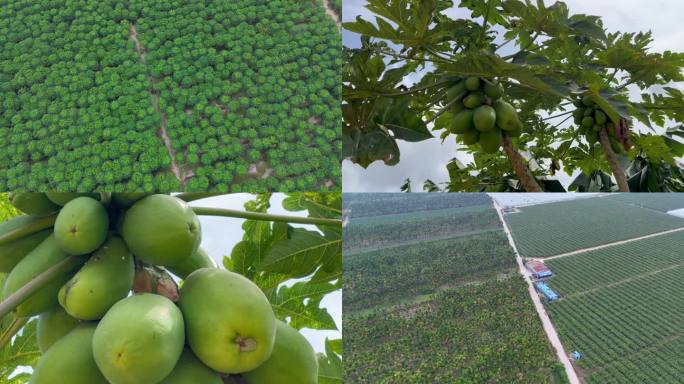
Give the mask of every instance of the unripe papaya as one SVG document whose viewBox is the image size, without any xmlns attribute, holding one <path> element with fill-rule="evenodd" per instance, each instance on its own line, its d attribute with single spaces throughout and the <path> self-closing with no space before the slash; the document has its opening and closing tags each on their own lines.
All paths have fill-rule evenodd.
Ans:
<svg viewBox="0 0 684 384">
<path fill-rule="evenodd" d="M 585 107 L 581 100 L 573 100 L 572 103 L 575 107 L 579 108 L 583 108 Z"/>
<path fill-rule="evenodd" d="M 598 133 L 599 132 L 603 129 L 603 126 L 601 125 L 595 124 L 592 128 L 592 130 Z"/>
<path fill-rule="evenodd" d="M 98 198 L 98 195 L 94 193 L 83 193 L 61 192 L 47 192 L 46 194 L 49 200 L 56 204 L 60 206 L 64 206 L 65 205 L 72 200 L 78 197 L 90 197 L 96 199 Z"/>
<path fill-rule="evenodd" d="M 90 253 L 96 249 L 105 241 L 107 234 L 109 225 L 109 221 L 107 213 L 103 205 L 98 201 L 89 197 L 79 197 L 72 200 L 65 205 L 60 212 L 57 217 L 54 228 L 55 238 L 59 246 L 66 252 L 70 254 L 79 255 Z"/>
<path fill-rule="evenodd" d="M 299 332 L 282 321 L 276 320 L 276 339 L 271 357 L 265 362 L 254 370 L 243 374 L 245 381 L 249 384 L 318 384 L 318 364 L 315 352 L 304 336 Z"/>
<path fill-rule="evenodd" d="M 465 86 L 468 90 L 473 91 L 475 91 L 479 89 L 481 85 L 481 82 L 479 78 L 474 76 L 472 77 L 468 77 L 465 81 Z"/>
<path fill-rule="evenodd" d="M 597 124 L 602 125 L 606 124 L 607 120 L 607 117 L 604 112 L 600 110 L 596 110 L 595 113 L 595 120 Z"/>
<path fill-rule="evenodd" d="M 456 134 L 462 134 L 470 130 L 474 129 L 473 119 L 474 113 L 471 109 L 465 109 L 464 110 L 454 115 L 452 119 L 450 128 L 450 132 Z"/>
<path fill-rule="evenodd" d="M 96 320 L 102 318 L 108 310 L 117 302 L 127 296 L 132 286 L 135 269 L 133 259 L 124 242 L 120 237 L 111 237 L 93 254 L 86 263 L 60 290 L 58 296 L 59 303 L 71 316 L 83 320 Z"/>
<path fill-rule="evenodd" d="M 25 285 L 41 273 L 70 256 L 58 246 L 55 240 L 54 235 L 50 235 L 32 251 L 18 263 L 8 276 L 3 287 L 3 297 L 6 298 L 17 290 Z M 72 269 L 55 278 L 41 288 L 22 303 L 16 307 L 15 312 L 19 317 L 25 317 L 37 315 L 58 305 L 57 298 L 57 294 L 60 288 L 72 275 L 78 268 L 78 266 Z"/>
<path fill-rule="evenodd" d="M 465 107 L 470 109 L 474 109 L 482 105 L 485 101 L 485 97 L 483 93 L 478 91 L 474 92 L 471 92 L 463 101 L 463 103 Z"/>
<path fill-rule="evenodd" d="M 472 145 L 477 144 L 479 140 L 480 132 L 474 129 L 472 129 L 462 134 L 462 136 L 464 144 L 468 145 Z"/>
<path fill-rule="evenodd" d="M 145 293 L 128 297 L 115 304 L 102 319 L 95 330 L 92 343 L 95 361 L 101 372 L 111 383 L 132 384 L 150 384 L 159 382 L 170 374 L 182 353 L 184 342 L 184 325 L 183 316 L 178 308 L 168 299 L 159 295 Z M 205 324 L 205 326 L 219 326 L 219 324 Z"/>
<path fill-rule="evenodd" d="M 58 211 L 60 207 L 49 200 L 45 193 L 23 192 L 19 192 L 17 193 L 10 193 L 8 197 L 12 205 L 19 210 L 27 214 L 39 216 L 45 216 Z"/>
<path fill-rule="evenodd" d="M 596 105 L 596 104 L 591 96 L 587 95 L 582 98 L 582 102 L 585 106 L 590 107 L 592 107 Z"/>
<path fill-rule="evenodd" d="M 616 134 L 616 128 L 614 124 L 610 123 L 608 123 L 607 126 L 607 131 L 609 135 L 610 136 L 614 137 Z"/>
<path fill-rule="evenodd" d="M 0 272 L 6 273 L 11 271 L 21 259 L 22 259 L 31 251 L 38 246 L 41 242 L 47 238 L 51 231 L 48 228 L 30 235 L 20 238 L 9 243 L 0 245 Z M 3 235 L 28 225 L 41 218 L 34 216 L 23 215 L 14 217 L 0 223 L 0 235 Z"/>
<path fill-rule="evenodd" d="M 508 131 L 504 131 L 508 136 L 513 137 L 520 137 L 522 134 L 522 127 L 512 130 Z"/>
<path fill-rule="evenodd" d="M 501 129 L 507 131 L 514 130 L 520 126 L 520 122 L 518 118 L 517 112 L 514 107 L 510 104 L 506 102 L 501 100 L 496 100 L 493 104 L 496 114 L 496 125 Z"/>
<path fill-rule="evenodd" d="M 92 343 L 95 330 L 97 325 L 93 323 L 83 323 L 71 331 L 51 347 L 40 359 L 28 384 L 51 384 L 58 383 L 81 384 L 108 384 L 108 382 L 99 370 L 94 360 Z"/>
<path fill-rule="evenodd" d="M 67 334 L 79 324 L 79 320 L 71 317 L 62 307 L 58 306 L 48 311 L 44 312 L 39 316 L 37 326 L 37 339 L 39 348 L 42 353 L 46 352 L 53 344 Z"/>
<path fill-rule="evenodd" d="M 504 90 L 503 85 L 497 82 L 493 83 L 485 82 L 483 88 L 484 93 L 489 97 L 494 100 L 498 100 L 499 99 L 503 96 L 504 92 Z"/>
<path fill-rule="evenodd" d="M 618 140 L 611 136 L 609 137 L 612 150 L 617 154 L 620 154 L 625 152 L 624 148 L 621 144 L 621 143 L 617 141 Z"/>
<path fill-rule="evenodd" d="M 137 201 L 150 194 L 141 192 L 132 192 L 128 193 L 112 193 L 112 200 L 117 206 L 122 207 L 129 207 L 133 205 Z"/>
<path fill-rule="evenodd" d="M 473 116 L 473 122 L 476 129 L 481 132 L 491 131 L 495 128 L 496 120 L 496 114 L 495 109 L 487 105 L 483 105 L 475 109 Z"/>
<path fill-rule="evenodd" d="M 167 269 L 180 278 L 184 279 L 193 272 L 202 268 L 217 268 L 217 264 L 202 248 L 198 248 L 198 250 L 190 257 L 184 260 L 181 264 L 173 266 L 168 266 Z"/>
<path fill-rule="evenodd" d="M 463 97 L 462 94 L 466 91 L 466 87 L 465 82 L 462 81 L 457 83 L 453 86 L 448 89 L 447 94 L 447 102 L 450 102 L 454 100 L 459 97 Z"/>
<path fill-rule="evenodd" d="M 223 384 L 221 377 L 218 373 L 212 370 L 201 362 L 189 349 L 185 349 L 176 365 L 171 373 L 163 380 L 158 384 Z"/>
<path fill-rule="evenodd" d="M 591 129 L 594 125 L 594 120 L 591 116 L 587 116 L 583 118 L 582 122 L 582 126 L 586 128 Z"/>
<path fill-rule="evenodd" d="M 458 101 L 452 105 L 452 114 L 454 114 L 454 115 L 466 109 L 462 102 L 463 101 Z"/>
<path fill-rule="evenodd" d="M 158 265 L 178 265 L 193 254 L 198 248 L 201 238 L 201 232 L 199 220 L 187 203 L 175 197 L 167 195 L 158 194 L 145 197 L 137 202 L 126 212 L 122 227 L 122 233 L 124 240 L 133 254 L 148 263 Z"/>
<path fill-rule="evenodd" d="M 586 138 L 589 144 L 594 144 L 598 142 L 598 133 L 591 130 L 586 133 Z"/>
<path fill-rule="evenodd" d="M 479 142 L 483 152 L 490 154 L 497 152 L 501 146 L 502 142 L 502 135 L 500 130 L 496 129 L 491 131 L 483 132 L 480 133 Z"/>
<path fill-rule="evenodd" d="M 204 268 L 190 274 L 182 285 L 179 305 L 185 317 L 187 341 L 195 355 L 205 364 L 216 371 L 224 373 L 241 373 L 255 369 L 270 357 L 273 347 L 275 335 L 275 317 L 270 303 L 260 288 L 242 275 L 220 269 Z"/>
<path fill-rule="evenodd" d="M 582 120 L 584 116 L 584 109 L 576 109 L 573 113 L 574 123 L 578 125 L 581 124 Z"/>
</svg>

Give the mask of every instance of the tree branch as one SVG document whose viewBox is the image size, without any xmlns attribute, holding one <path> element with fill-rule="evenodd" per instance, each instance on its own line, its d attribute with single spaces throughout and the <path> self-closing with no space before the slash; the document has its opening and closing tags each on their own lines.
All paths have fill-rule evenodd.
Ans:
<svg viewBox="0 0 684 384">
<path fill-rule="evenodd" d="M 342 222 L 340 219 L 317 218 L 311 217 L 304 217 L 279 215 L 264 213 L 244 211 L 229 209 L 198 207 L 192 207 L 192 209 L 197 215 L 204 216 L 218 216 L 238 218 L 252 220 L 280 222 L 306 224 L 321 225 L 341 226 Z"/>
<path fill-rule="evenodd" d="M 510 161 L 514 171 L 522 184 L 526 192 L 543 192 L 542 188 L 539 185 L 536 180 L 532 175 L 529 169 L 526 165 L 522 157 L 513 146 L 511 138 L 505 132 L 503 135 L 503 147 Z"/>
<path fill-rule="evenodd" d="M 604 127 L 599 133 L 599 139 L 602 146 L 608 162 L 610 166 L 614 176 L 617 182 L 620 192 L 630 192 L 626 176 L 625 176 L 624 172 L 620 166 L 617 157 L 612 149 L 611 143 L 607 131 Z"/>
</svg>

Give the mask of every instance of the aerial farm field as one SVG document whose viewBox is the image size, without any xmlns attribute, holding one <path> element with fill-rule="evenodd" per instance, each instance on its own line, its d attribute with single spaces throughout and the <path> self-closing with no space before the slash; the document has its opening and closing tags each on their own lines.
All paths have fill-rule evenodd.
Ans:
<svg viewBox="0 0 684 384">
<path fill-rule="evenodd" d="M 415 195 L 343 194 L 343 205 L 349 218 L 344 231 L 345 250 L 343 269 L 344 277 L 345 381 L 357 383 L 488 383 L 564 383 L 564 373 L 557 363 L 529 297 L 526 284 L 516 270 L 515 256 L 487 194 Z M 465 220 L 463 225 L 452 225 L 451 231 L 441 231 L 436 228 L 448 224 L 450 218 Z M 395 229 L 394 245 L 386 243 Z M 346 233 L 356 233 L 351 241 Z"/>
<path fill-rule="evenodd" d="M 339 189 L 340 185 L 340 37 L 334 14 L 326 11 L 321 1 L 276 0 L 195 1 L 183 0 L 159 1 L 71 0 L 0 0 L 0 190 L 84 190 L 139 191 L 204 190 L 230 191 Z"/>
<path fill-rule="evenodd" d="M 527 206 L 520 208 L 520 212 L 512 212 L 505 215 L 505 219 L 512 231 L 519 252 L 525 257 L 546 257 L 613 242 L 656 233 L 684 226 L 682 219 L 645 208 L 630 205 L 604 197 L 591 198 Z"/>
<path fill-rule="evenodd" d="M 639 194 L 622 193 L 622 194 L 611 195 L 608 198 L 634 205 L 648 208 L 664 212 L 680 209 L 684 209 L 684 194 L 667 194 L 669 193 L 656 194 L 647 198 Z"/>
</svg>

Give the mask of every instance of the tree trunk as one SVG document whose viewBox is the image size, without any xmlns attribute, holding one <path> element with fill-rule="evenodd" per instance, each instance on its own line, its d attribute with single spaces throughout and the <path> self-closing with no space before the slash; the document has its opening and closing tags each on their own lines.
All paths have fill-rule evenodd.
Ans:
<svg viewBox="0 0 684 384">
<path fill-rule="evenodd" d="M 511 139 L 508 135 L 504 134 L 503 137 L 503 147 L 512 165 L 513 169 L 520 181 L 527 193 L 528 192 L 543 192 L 542 188 L 539 185 L 536 180 L 532 175 L 521 156 L 513 146 Z"/>
<path fill-rule="evenodd" d="M 620 192 L 630 192 L 628 184 L 627 179 L 623 171 L 618 162 L 617 157 L 614 152 L 612 148 L 610 140 L 606 129 L 602 129 L 599 133 L 599 138 L 608 162 L 610 166 L 614 176 L 617 182 Z"/>
</svg>

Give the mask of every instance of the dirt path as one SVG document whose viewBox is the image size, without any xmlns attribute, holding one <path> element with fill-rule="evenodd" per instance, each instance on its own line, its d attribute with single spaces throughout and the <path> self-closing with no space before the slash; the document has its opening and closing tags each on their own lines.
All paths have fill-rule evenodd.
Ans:
<svg viewBox="0 0 684 384">
<path fill-rule="evenodd" d="M 342 27 L 341 22 L 341 17 L 331 5 L 329 0 L 323 0 L 323 3 L 325 8 L 326 14 L 334 20 L 339 30 L 341 30 Z"/>
<path fill-rule="evenodd" d="M 161 119 L 159 134 L 162 139 L 171 160 L 171 169 L 174 175 L 181 183 L 184 187 L 189 177 L 193 174 L 183 174 L 178 166 L 176 162 L 176 156 L 171 144 L 166 127 L 168 122 L 166 115 L 162 113 L 159 107 L 159 95 L 154 91 L 153 86 L 155 81 L 149 74 L 147 77 L 149 85 L 149 89 L 152 101 L 153 108 L 160 115 Z M 134 41 L 137 53 L 139 54 L 141 62 L 146 66 L 145 52 L 138 38 L 138 34 L 134 24 L 131 23 L 130 28 L 130 38 Z"/>
<path fill-rule="evenodd" d="M 563 365 L 569 380 L 570 384 L 581 384 L 580 380 L 561 342 L 557 332 L 554 327 L 532 283 L 532 280 L 529 272 L 524 266 L 522 258 L 518 252 L 513 239 L 512 234 L 503 217 L 501 206 L 494 199 L 494 206 L 498 214 L 510 244 L 514 251 L 519 270 L 521 274 L 524 278 L 528 285 L 528 290 L 537 312 L 542 322 L 543 328 L 552 346 L 555 350 L 558 359 Z"/>
<path fill-rule="evenodd" d="M 620 241 L 614 242 L 593 247 L 586 248 L 570 252 L 549 257 L 539 258 L 537 259 L 541 260 L 546 261 L 555 259 L 574 255 L 586 252 L 605 248 L 628 243 L 649 238 L 668 234 L 676 232 L 684 231 L 684 227 L 683 227 L 673 229 L 638 237 Z"/>
</svg>

